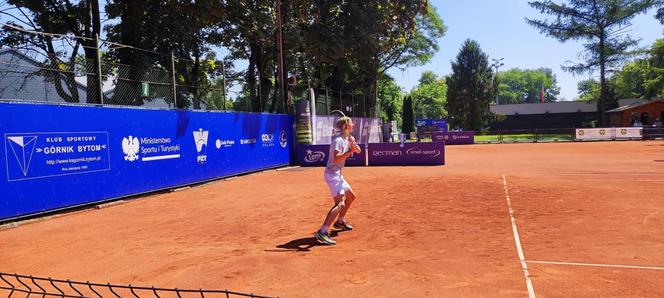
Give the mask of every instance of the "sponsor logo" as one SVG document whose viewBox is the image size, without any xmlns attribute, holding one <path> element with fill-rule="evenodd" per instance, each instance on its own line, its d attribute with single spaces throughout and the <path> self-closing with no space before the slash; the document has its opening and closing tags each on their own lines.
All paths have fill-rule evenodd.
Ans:
<svg viewBox="0 0 664 298">
<path fill-rule="evenodd" d="M 287 135 L 285 131 L 286 130 L 281 130 L 280 134 L 279 141 L 281 147 L 284 148 L 287 146 Z"/>
<path fill-rule="evenodd" d="M 398 150 L 376 150 L 372 152 L 372 155 L 375 157 L 386 156 L 400 156 L 402 155 L 402 151 Z"/>
<path fill-rule="evenodd" d="M 585 134 L 584 130 L 579 130 L 578 134 L 580 135 L 578 136 L 584 136 Z"/>
<path fill-rule="evenodd" d="M 35 132 L 33 133 L 17 133 L 5 134 L 5 159 L 7 167 L 7 181 L 16 181 L 42 178 L 99 171 L 110 170 L 108 146 L 108 137 L 106 132 Z M 128 154 L 136 150 L 128 149 Z"/>
<path fill-rule="evenodd" d="M 122 148 L 125 160 L 131 162 L 135 161 L 139 159 L 144 162 L 179 158 L 180 145 L 172 145 L 172 138 L 159 138 L 147 137 L 139 138 L 131 135 L 122 139 Z"/>
<path fill-rule="evenodd" d="M 206 163 L 207 159 L 207 148 L 209 131 L 204 131 L 203 129 L 199 128 L 199 130 L 193 132 L 193 135 L 196 147 L 197 153 L 197 162 L 201 164 L 202 164 Z"/>
<path fill-rule="evenodd" d="M 263 147 L 272 147 L 275 145 L 274 142 L 274 134 L 262 134 L 261 137 L 261 139 Z"/>
<path fill-rule="evenodd" d="M 463 139 L 468 139 L 471 137 L 467 135 L 454 135 L 452 136 L 454 140 Z"/>
<path fill-rule="evenodd" d="M 306 153 L 304 158 L 305 162 L 309 163 L 313 163 L 317 162 L 322 161 L 325 159 L 325 153 L 321 151 L 318 151 L 306 150 Z"/>
<path fill-rule="evenodd" d="M 18 164 L 23 175 L 27 176 L 37 140 L 37 136 L 27 136 L 11 136 L 7 137 L 7 141 L 9 142 L 11 150 L 15 159 Z"/>
<path fill-rule="evenodd" d="M 441 151 L 436 149 L 427 150 L 423 150 L 415 147 L 416 148 L 411 148 L 406 151 L 407 156 L 418 156 L 431 157 L 431 158 L 439 156 L 441 153 Z"/>
<path fill-rule="evenodd" d="M 627 133 L 627 129 L 621 129 L 620 133 L 623 135 L 626 135 Z"/>
<path fill-rule="evenodd" d="M 606 130 L 604 129 L 600 129 L 599 132 L 600 135 L 604 136 L 606 134 Z"/>
<path fill-rule="evenodd" d="M 225 140 L 217 139 L 215 143 L 216 148 L 219 149 L 222 147 L 232 147 L 234 144 L 235 146 L 235 140 Z"/>
<path fill-rule="evenodd" d="M 252 144 L 258 143 L 257 142 L 257 140 L 253 138 L 251 139 L 241 139 L 240 142 L 241 145 Z"/>
<path fill-rule="evenodd" d="M 138 153 L 140 149 L 140 143 L 138 137 L 129 136 L 122 139 L 122 148 L 124 155 L 124 159 L 127 161 L 132 162 L 138 160 Z"/>
</svg>

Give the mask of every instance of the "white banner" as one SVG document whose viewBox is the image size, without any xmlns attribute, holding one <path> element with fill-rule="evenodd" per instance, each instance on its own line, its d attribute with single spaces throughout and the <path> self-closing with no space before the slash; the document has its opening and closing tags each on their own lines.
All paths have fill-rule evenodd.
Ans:
<svg viewBox="0 0 664 298">
<path fill-rule="evenodd" d="M 642 137 L 642 128 L 640 127 L 625 127 L 621 128 L 615 128 L 615 135 L 616 139 L 627 139 L 636 138 L 641 139 Z"/>
<path fill-rule="evenodd" d="M 620 127 L 618 128 L 596 128 L 580 129 L 576 129 L 576 140 L 605 140 L 641 138 L 642 136 L 642 128 L 636 127 Z"/>
<path fill-rule="evenodd" d="M 357 142 L 361 144 L 374 143 L 379 143 L 382 139 L 382 124 L 380 120 L 381 119 L 373 118 L 352 117 L 355 126 L 353 135 L 356 137 Z M 316 124 L 313 128 L 314 136 L 313 141 L 314 145 L 326 144 L 330 144 L 332 135 L 334 130 L 334 124 L 337 118 L 336 116 L 314 116 L 313 122 Z"/>
</svg>

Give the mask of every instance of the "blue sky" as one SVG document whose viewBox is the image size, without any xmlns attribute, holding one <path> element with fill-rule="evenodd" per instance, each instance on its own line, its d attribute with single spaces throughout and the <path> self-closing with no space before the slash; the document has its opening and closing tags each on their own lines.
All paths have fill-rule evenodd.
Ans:
<svg viewBox="0 0 664 298">
<path fill-rule="evenodd" d="M 456 57 L 463 42 L 469 38 L 478 41 L 484 51 L 492 58 L 504 58 L 504 66 L 498 71 L 513 68 L 537 68 L 544 67 L 551 68 L 556 75 L 561 91 L 560 97 L 572 101 L 577 95 L 577 81 L 588 79 L 589 75 L 574 75 L 562 71 L 560 66 L 567 61 L 579 61 L 578 55 L 582 49 L 582 43 L 574 41 L 563 43 L 543 35 L 537 30 L 526 24 L 524 18 L 544 18 L 537 11 L 529 6 L 526 0 L 469 0 L 465 1 L 453 0 L 429 0 L 436 8 L 447 29 L 445 36 L 438 41 L 440 50 L 428 64 L 422 66 L 409 68 L 404 71 L 395 68 L 387 71 L 406 92 L 416 86 L 423 71 L 430 70 L 439 75 L 447 75 L 451 73 L 450 62 Z M 646 15 L 640 15 L 633 19 L 633 25 L 628 34 L 641 40 L 640 46 L 649 46 L 655 39 L 663 37 L 664 27 L 654 19 L 655 10 L 651 10 Z"/>
</svg>

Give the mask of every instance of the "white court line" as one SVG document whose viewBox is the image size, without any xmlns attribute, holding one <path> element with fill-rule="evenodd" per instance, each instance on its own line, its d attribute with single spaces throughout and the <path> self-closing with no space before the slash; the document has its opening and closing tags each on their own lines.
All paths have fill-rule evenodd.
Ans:
<svg viewBox="0 0 664 298">
<path fill-rule="evenodd" d="M 664 270 L 664 267 L 641 266 L 625 265 L 600 264 L 585 263 L 565 262 L 538 261 L 526 261 L 529 263 L 544 264 L 563 265 L 578 266 L 599 267 L 620 268 L 635 269 L 658 270 Z"/>
<path fill-rule="evenodd" d="M 529 295 L 530 298 L 536 298 L 534 290 L 523 251 L 522 248 L 513 211 L 509 194 L 505 174 L 502 175 L 503 181 L 504 189 L 507 202 L 512 225 L 513 233 L 516 246 L 521 265 L 523 270 Z"/>
</svg>

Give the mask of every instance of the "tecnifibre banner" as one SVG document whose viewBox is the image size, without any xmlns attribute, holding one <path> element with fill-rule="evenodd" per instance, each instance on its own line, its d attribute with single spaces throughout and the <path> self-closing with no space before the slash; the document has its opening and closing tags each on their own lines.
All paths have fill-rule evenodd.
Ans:
<svg viewBox="0 0 664 298">
<path fill-rule="evenodd" d="M 222 177 L 290 164 L 293 139 L 293 117 L 288 115 L 138 109 L 48 105 L 23 103 L 0 103 L 0 130 L 3 139 L 0 154 L 0 164 L 3 168 L 0 175 L 0 219 L 5 219 L 179 186 Z"/>
<path fill-rule="evenodd" d="M 355 125 L 353 134 L 356 139 L 358 144 L 377 143 L 382 141 L 382 125 L 380 120 L 375 118 L 371 118 L 351 117 Z M 338 117 L 332 116 L 313 116 L 314 130 L 314 145 L 330 144 L 335 122 Z"/>
</svg>

